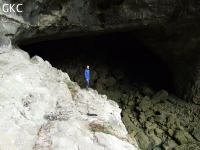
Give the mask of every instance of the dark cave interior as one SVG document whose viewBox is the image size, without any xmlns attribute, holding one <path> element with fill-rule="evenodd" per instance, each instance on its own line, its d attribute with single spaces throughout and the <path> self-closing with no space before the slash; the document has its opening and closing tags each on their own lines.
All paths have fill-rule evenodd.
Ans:
<svg viewBox="0 0 200 150">
<path fill-rule="evenodd" d="M 54 40 L 49 41 L 45 41 L 27 45 L 20 45 L 19 47 L 29 53 L 30 57 L 37 55 L 50 62 L 52 66 L 67 72 L 60 64 L 67 67 L 68 62 L 79 62 L 84 70 L 86 65 L 90 65 L 91 74 L 95 66 L 96 62 L 98 62 L 107 65 L 110 70 L 118 68 L 124 72 L 125 77 L 129 79 L 129 84 L 132 84 L 134 81 L 147 83 L 150 87 L 156 91 L 163 89 L 170 93 L 174 93 L 173 80 L 172 75 L 169 70 L 166 64 L 154 53 L 147 47 L 135 38 L 128 32 L 121 32 L 119 33 L 114 33 L 102 35 L 81 37 L 76 37 Z M 71 77 L 70 75 L 71 80 L 75 80 Z M 98 82 L 97 80 L 94 82 Z"/>
</svg>

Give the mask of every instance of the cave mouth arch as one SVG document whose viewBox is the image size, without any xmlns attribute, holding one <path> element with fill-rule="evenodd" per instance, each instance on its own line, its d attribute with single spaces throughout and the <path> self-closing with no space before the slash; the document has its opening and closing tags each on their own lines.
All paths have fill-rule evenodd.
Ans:
<svg viewBox="0 0 200 150">
<path fill-rule="evenodd" d="M 103 77 L 105 80 L 111 77 L 119 83 L 118 85 L 130 85 L 136 82 L 141 82 L 149 85 L 153 90 L 157 91 L 163 89 L 170 93 L 174 93 L 173 81 L 172 74 L 165 63 L 150 49 L 144 45 L 142 43 L 132 36 L 130 32 L 117 32 L 113 33 L 101 35 L 80 37 L 76 37 L 46 41 L 36 43 L 27 45 L 19 45 L 19 47 L 29 53 L 31 57 L 37 55 L 50 62 L 52 66 L 62 70 L 63 71 L 68 73 L 72 81 L 78 81 L 81 86 L 85 84 L 81 77 L 83 78 L 83 71 L 86 65 L 90 65 L 91 75 L 94 69 L 96 71 L 95 78 L 91 83 L 91 87 L 98 89 L 97 85 Z M 112 90 L 115 85 L 111 85 L 111 89 L 107 83 L 101 81 L 101 85 L 100 89 Z M 116 77 L 115 72 L 117 72 L 116 70 L 123 72 L 123 77 Z M 121 89 L 122 90 L 127 86 L 122 86 Z M 105 70 L 107 71 L 105 74 Z"/>
</svg>

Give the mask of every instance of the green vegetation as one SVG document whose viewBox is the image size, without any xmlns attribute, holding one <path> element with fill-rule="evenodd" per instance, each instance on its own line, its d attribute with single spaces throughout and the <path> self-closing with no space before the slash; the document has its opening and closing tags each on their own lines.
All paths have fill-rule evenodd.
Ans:
<svg viewBox="0 0 200 150">
<path fill-rule="evenodd" d="M 71 90 L 75 89 L 74 88 L 74 84 L 71 82 L 67 82 L 68 88 Z"/>
<path fill-rule="evenodd" d="M 103 130 L 105 131 L 101 131 L 106 134 L 111 134 L 112 136 L 111 132 L 107 131 L 109 130 Z"/>
<path fill-rule="evenodd" d="M 90 130 L 94 132 L 101 132 L 105 134 L 109 134 L 114 136 L 122 140 L 127 142 L 132 143 L 133 146 L 138 148 L 138 150 L 142 150 L 135 144 L 134 145 L 131 141 L 130 142 L 128 138 L 123 138 L 115 134 L 115 130 L 116 131 L 111 124 L 110 126 L 108 122 L 106 122 L 107 125 L 104 124 L 104 125 L 96 123 L 90 123 L 89 126 Z"/>
<path fill-rule="evenodd" d="M 112 129 L 113 129 L 113 128 L 110 124 L 108 127 Z"/>
<path fill-rule="evenodd" d="M 90 127 L 91 131 L 96 132 L 101 132 L 107 134 L 109 134 L 113 135 L 109 130 L 108 128 L 99 124 L 92 124 L 91 122 Z M 112 129 L 112 126 L 111 125 L 107 126 Z"/>
</svg>

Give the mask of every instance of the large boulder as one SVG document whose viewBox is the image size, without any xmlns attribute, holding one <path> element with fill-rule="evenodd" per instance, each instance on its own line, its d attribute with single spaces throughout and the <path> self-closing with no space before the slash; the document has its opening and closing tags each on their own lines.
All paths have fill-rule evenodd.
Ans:
<svg viewBox="0 0 200 150">
<path fill-rule="evenodd" d="M 200 148 L 200 142 L 194 142 L 196 143 L 186 144 L 174 147 L 173 149 L 176 150 L 182 150 L 186 149 L 199 150 Z"/>
<path fill-rule="evenodd" d="M 119 80 L 120 78 L 121 80 L 124 76 L 124 74 L 122 70 L 118 69 L 114 70 L 112 72 L 115 78 Z"/>
<path fill-rule="evenodd" d="M 105 83 L 108 87 L 111 86 L 115 85 L 116 81 L 113 77 L 109 77 L 108 80 L 107 78 Z"/>
<path fill-rule="evenodd" d="M 162 90 L 160 91 L 151 98 L 153 99 L 147 100 L 143 100 L 139 105 L 139 109 L 143 111 L 145 111 L 153 106 L 162 100 L 165 100 L 167 98 L 168 94 L 168 92 L 164 90 Z"/>
<path fill-rule="evenodd" d="M 193 130 L 192 134 L 200 143 L 200 129 L 194 129 L 194 132 Z"/>
<path fill-rule="evenodd" d="M 141 131 L 142 132 L 138 132 L 135 137 L 137 140 L 139 147 L 143 150 L 144 150 L 148 149 L 150 142 L 149 138 Z"/>
<path fill-rule="evenodd" d="M 174 138 L 176 139 L 179 144 L 186 144 L 196 142 L 196 140 L 187 132 L 183 130 L 176 130 L 174 134 Z"/>
<path fill-rule="evenodd" d="M 87 91 L 71 81 L 67 73 L 65 73 L 52 67 L 49 62 L 44 60 L 38 56 L 36 56 L 30 59 L 29 55 L 25 52 L 18 49 L 13 49 L 12 51 L 2 53 L 0 59 L 1 64 L 0 67 L 1 72 L 0 83 L 0 110 L 1 116 L 0 127 L 1 125 L 0 132 L 1 137 L 0 144 L 0 149 L 25 150 L 52 149 L 56 150 L 71 149 L 84 149 L 93 150 L 112 149 L 121 150 L 123 148 L 127 150 L 137 150 L 137 143 L 129 137 L 124 125 L 121 120 L 121 111 L 116 102 L 107 99 L 106 95 L 100 95 L 94 90 Z"/>
</svg>

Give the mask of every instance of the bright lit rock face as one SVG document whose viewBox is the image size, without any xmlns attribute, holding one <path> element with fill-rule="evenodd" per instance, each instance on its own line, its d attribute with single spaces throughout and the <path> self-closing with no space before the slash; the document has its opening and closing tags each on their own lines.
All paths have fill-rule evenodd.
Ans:
<svg viewBox="0 0 200 150">
<path fill-rule="evenodd" d="M 93 90 L 86 92 L 77 85 L 71 82 L 67 74 L 63 73 L 52 67 L 47 61 L 43 61 L 40 57 L 35 57 L 30 60 L 29 56 L 24 52 L 17 50 L 13 50 L 14 46 L 53 39 L 78 36 L 84 36 L 101 34 L 113 32 L 131 31 L 133 37 L 137 38 L 152 49 L 156 54 L 166 62 L 173 73 L 176 94 L 186 101 L 200 105 L 200 63 L 199 42 L 200 44 L 199 16 L 200 4 L 198 0 L 183 1 L 165 0 L 161 1 L 155 0 L 67 0 L 57 0 L 56 2 L 51 0 L 20 0 L 16 1 L 12 0 L 2 0 L 0 3 L 0 51 L 1 55 L 0 60 L 0 110 L 2 117 L 0 124 L 0 149 L 39 149 L 64 149 L 68 148 L 73 149 L 138 149 L 131 144 L 138 145 L 128 137 L 124 126 L 121 121 L 120 110 L 114 102 L 107 100 L 105 96 L 99 95 Z M 3 4 L 20 4 L 24 4 L 19 8 L 24 12 L 3 12 L 2 8 Z M 182 131 L 176 131 L 174 136 L 180 143 L 184 143 L 186 132 Z M 149 140 L 141 131 L 137 136 L 141 145 Z M 192 135 L 199 140 L 198 128 Z M 154 137 L 155 145 L 163 142 Z M 146 111 L 146 106 L 144 102 L 140 109 Z M 151 122 L 146 122 L 146 127 L 151 128 Z M 124 121 L 129 122 L 128 117 L 126 115 Z M 177 146 L 172 142 L 165 145 L 172 145 Z M 168 134 L 173 135 L 172 129 Z M 193 141 L 192 136 L 188 141 Z M 115 78 L 120 78 L 124 75 L 121 75 Z M 155 120 L 159 121 L 159 117 Z M 131 134 L 134 136 L 135 132 Z"/>
<path fill-rule="evenodd" d="M 76 84 L 70 81 L 69 76 L 65 73 L 52 67 L 49 62 L 37 56 L 30 59 L 27 53 L 18 49 L 12 49 L 14 50 L 2 53 L 0 59 L 0 110 L 1 116 L 0 127 L 0 149 L 36 150 L 43 149 L 41 150 L 51 149 L 56 150 L 71 149 L 76 150 L 81 149 L 94 150 L 114 150 L 137 150 L 137 143 L 129 137 L 120 116 L 121 110 L 115 102 L 107 99 L 106 95 L 99 95 L 96 91 L 91 89 L 88 91 L 82 89 Z"/>
</svg>

